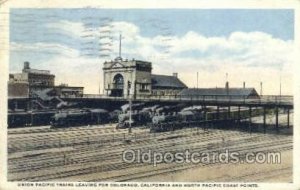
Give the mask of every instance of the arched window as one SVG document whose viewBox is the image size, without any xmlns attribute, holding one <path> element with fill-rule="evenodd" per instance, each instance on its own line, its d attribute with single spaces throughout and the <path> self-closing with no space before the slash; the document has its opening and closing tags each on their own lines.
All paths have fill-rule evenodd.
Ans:
<svg viewBox="0 0 300 190">
<path fill-rule="evenodd" d="M 113 81 L 115 90 L 116 89 L 123 89 L 124 87 L 124 79 L 122 75 L 120 74 L 116 74 L 118 75 L 115 75 Z"/>
</svg>

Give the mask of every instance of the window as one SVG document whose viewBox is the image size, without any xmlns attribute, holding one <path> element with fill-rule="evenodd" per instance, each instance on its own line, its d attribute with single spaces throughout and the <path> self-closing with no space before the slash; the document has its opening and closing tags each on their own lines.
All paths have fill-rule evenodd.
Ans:
<svg viewBox="0 0 300 190">
<path fill-rule="evenodd" d="M 141 90 L 147 90 L 147 84 L 141 84 Z"/>
<path fill-rule="evenodd" d="M 140 90 L 138 91 L 143 92 L 150 92 L 148 88 L 148 84 L 140 84 Z"/>
</svg>

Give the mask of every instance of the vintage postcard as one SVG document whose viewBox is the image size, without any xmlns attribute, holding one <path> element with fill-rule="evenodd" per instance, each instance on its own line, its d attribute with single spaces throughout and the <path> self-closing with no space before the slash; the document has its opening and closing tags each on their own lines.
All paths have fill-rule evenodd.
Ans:
<svg viewBox="0 0 300 190">
<path fill-rule="evenodd" d="M 272 189 L 299 189 L 299 134 L 297 112 L 297 99 L 299 91 L 298 79 L 296 75 L 298 46 L 297 41 L 297 21 L 299 2 L 295 1 L 276 2 L 266 1 L 223 2 L 188 1 L 184 3 L 177 1 L 146 1 L 113 1 L 61 2 L 29 1 L 23 2 L 5 1 L 1 2 L 1 61 L 1 116 L 2 132 L 1 156 L 3 160 L 0 189 L 72 189 L 76 188 L 103 189 Z"/>
</svg>

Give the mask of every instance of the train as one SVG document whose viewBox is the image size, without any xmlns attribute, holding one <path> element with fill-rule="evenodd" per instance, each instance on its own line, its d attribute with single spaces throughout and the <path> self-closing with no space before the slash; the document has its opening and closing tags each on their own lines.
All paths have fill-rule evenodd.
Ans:
<svg viewBox="0 0 300 190">
<path fill-rule="evenodd" d="M 172 131 L 178 129 L 182 129 L 183 127 L 187 127 L 193 125 L 197 125 L 197 122 L 203 121 L 204 119 L 204 112 L 201 110 L 185 110 L 187 111 L 183 111 L 176 113 L 170 113 L 166 115 L 157 115 L 152 118 L 152 122 L 150 125 L 150 132 L 157 132 Z"/>
<path fill-rule="evenodd" d="M 152 122 L 149 127 L 151 132 L 160 132 L 171 131 L 184 128 L 185 127 L 197 127 L 202 126 L 206 127 L 206 123 L 218 123 L 222 122 L 223 124 L 227 122 L 234 122 L 238 120 L 238 113 L 242 121 L 250 117 L 250 113 L 249 110 L 244 108 L 239 111 L 237 109 L 233 109 L 229 112 L 225 109 L 220 109 L 219 111 L 208 109 L 184 109 L 180 112 L 166 115 L 157 115 L 152 118 Z M 257 116 L 262 114 L 262 108 L 256 108 L 251 111 L 251 117 Z"/>
<path fill-rule="evenodd" d="M 129 110 L 123 108 L 127 106 L 122 107 L 123 112 L 119 114 L 118 119 L 118 123 L 116 127 L 118 129 L 123 128 L 127 128 L 130 126 L 130 122 L 131 122 L 131 127 L 140 126 L 146 126 L 146 127 L 152 122 L 152 118 L 156 115 L 159 115 L 172 112 L 177 112 L 181 110 L 185 105 L 184 104 L 180 104 L 172 106 L 163 106 L 155 105 L 147 107 L 141 107 L 145 105 L 142 105 L 138 104 L 134 107 L 139 109 L 136 109 L 131 112 L 131 121 L 130 121 L 130 117 Z"/>
<path fill-rule="evenodd" d="M 76 126 L 80 126 L 100 124 L 115 122 L 117 122 L 116 128 L 119 129 L 131 127 L 142 126 L 150 128 L 150 132 L 160 132 L 174 130 L 192 126 L 201 126 L 204 122 L 225 121 L 230 121 L 237 120 L 238 116 L 236 115 L 240 114 L 240 119 L 245 119 L 250 117 L 249 109 L 241 108 L 239 112 L 237 108 L 231 108 L 230 112 L 226 109 L 220 109 L 217 111 L 215 107 L 192 106 L 188 107 L 184 104 L 180 104 L 172 106 L 163 106 L 155 105 L 146 107 L 142 104 L 137 104 L 131 107 L 135 109 L 131 113 L 131 121 L 130 118 L 129 109 L 128 105 L 124 105 L 121 109 L 110 112 L 104 109 L 90 109 L 70 110 L 60 111 L 54 114 L 50 123 L 52 128 L 60 128 Z M 262 112 L 262 108 L 252 108 L 252 116 L 260 115 Z"/>
<path fill-rule="evenodd" d="M 79 110 L 70 110 L 60 111 L 56 113 L 55 113 L 50 122 L 51 126 L 51 128 L 60 128 L 78 126 L 88 125 L 101 124 L 107 123 L 111 121 L 111 119 L 112 115 L 107 110 L 101 109 L 83 109 Z"/>
<path fill-rule="evenodd" d="M 118 123 L 116 127 L 118 129 L 124 128 L 128 128 L 130 125 L 130 121 L 132 127 L 145 125 L 146 124 L 151 121 L 152 117 L 152 112 L 148 111 L 136 111 L 132 112 L 131 117 L 131 122 L 130 120 L 130 116 L 129 112 L 124 113 L 120 113 L 118 117 Z"/>
</svg>

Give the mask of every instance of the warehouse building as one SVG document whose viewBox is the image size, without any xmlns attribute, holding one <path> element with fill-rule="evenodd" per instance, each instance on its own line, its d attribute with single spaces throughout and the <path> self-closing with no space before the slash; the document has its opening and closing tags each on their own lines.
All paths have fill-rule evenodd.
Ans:
<svg viewBox="0 0 300 190">
<path fill-rule="evenodd" d="M 24 66 L 21 73 L 17 73 L 9 74 L 8 89 L 8 96 L 13 98 L 14 97 L 24 97 L 22 98 L 32 97 L 42 93 L 48 91 L 54 92 L 56 96 L 65 97 L 79 97 L 83 95 L 83 87 L 73 87 L 66 84 L 55 86 L 55 75 L 51 74 L 49 70 L 44 70 L 34 69 L 30 68 L 30 62 L 24 62 Z"/>
</svg>

